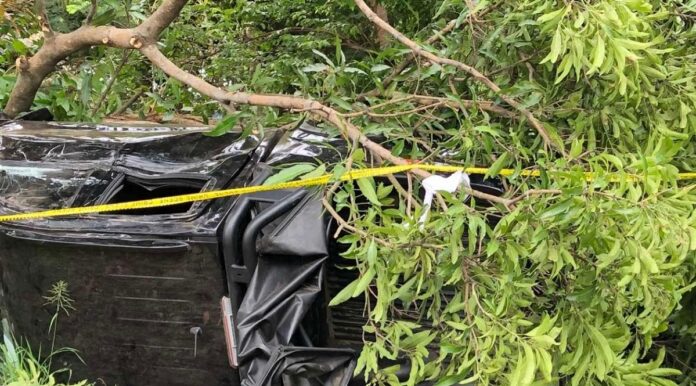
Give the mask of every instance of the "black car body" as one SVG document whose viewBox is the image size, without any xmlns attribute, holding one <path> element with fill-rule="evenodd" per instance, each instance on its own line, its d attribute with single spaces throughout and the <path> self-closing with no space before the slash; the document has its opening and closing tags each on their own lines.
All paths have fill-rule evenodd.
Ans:
<svg viewBox="0 0 696 386">
<path fill-rule="evenodd" d="M 19 336 L 26 338 L 35 348 L 48 349 L 53 343 L 49 327 L 57 309 L 45 299 L 56 283 L 65 282 L 74 308 L 69 313 L 59 312 L 55 347 L 74 347 L 84 362 L 72 353 L 60 354 L 60 362 L 73 370 L 72 379 L 100 380 L 109 385 L 344 385 L 351 382 L 356 350 L 360 349 L 365 321 L 363 300 L 353 299 L 329 310 L 328 301 L 356 276 L 354 271 L 341 269 L 340 248 L 330 236 L 332 228 L 321 207 L 318 190 L 301 189 L 261 193 L 199 202 L 193 204 L 113 213 L 51 218 L 0 224 L 0 264 L 2 287 L 2 308 Z M 5 214 L 121 202 L 260 184 L 272 173 L 272 168 L 298 162 L 337 162 L 344 154 L 343 142 L 326 137 L 313 127 L 305 124 L 293 131 L 266 130 L 264 138 L 231 133 L 216 138 L 204 135 L 205 128 L 174 128 L 150 126 L 115 127 L 12 121 L 0 126 L 0 213 Z"/>
</svg>

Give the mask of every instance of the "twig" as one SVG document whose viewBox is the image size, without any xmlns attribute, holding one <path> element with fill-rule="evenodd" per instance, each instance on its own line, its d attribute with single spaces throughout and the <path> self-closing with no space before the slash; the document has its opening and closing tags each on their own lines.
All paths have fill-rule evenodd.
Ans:
<svg viewBox="0 0 696 386">
<path fill-rule="evenodd" d="M 106 97 L 111 90 L 116 80 L 124 67 L 127 63 L 129 58 L 133 51 L 129 50 L 128 51 L 124 51 L 119 65 L 118 65 L 108 82 L 105 88 L 101 94 L 99 99 L 95 105 L 92 110 L 93 117 L 98 112 Z"/>
<path fill-rule="evenodd" d="M 421 111 L 427 110 L 438 107 L 444 104 L 443 102 L 433 102 L 433 103 L 426 105 L 421 106 L 408 110 L 389 113 L 375 113 L 372 108 L 358 112 L 350 113 L 340 114 L 341 116 L 346 117 L 355 117 L 363 115 L 367 115 L 371 117 L 384 118 L 391 117 L 395 117 L 417 113 Z"/>
<path fill-rule="evenodd" d="M 533 57 L 522 56 L 523 58 L 507 66 L 498 69 L 489 73 L 489 77 L 492 77 L 501 73 L 509 70 L 515 67 L 520 64 L 525 63 L 526 63 Z M 455 80 L 459 80 L 461 79 L 457 79 Z"/>
<path fill-rule="evenodd" d="M 351 225 L 343 219 L 340 215 L 333 207 L 325 197 L 322 198 L 322 203 L 325 209 L 340 226 L 340 227 L 360 236 L 365 239 L 372 239 L 382 245 L 390 248 L 394 248 L 394 245 L 386 241 L 379 238 L 374 237 L 370 235 L 366 232 Z"/>
<path fill-rule="evenodd" d="M 90 25 L 96 15 L 98 7 L 97 0 L 91 0 L 91 6 L 90 10 L 85 19 L 84 22 L 85 25 Z"/>
<path fill-rule="evenodd" d="M 440 57 L 426 50 L 420 45 L 407 37 L 383 20 L 378 17 L 363 0 L 355 0 L 357 5 L 370 21 L 391 34 L 397 40 L 408 47 L 416 54 L 423 57 L 433 63 L 452 66 L 468 73 L 476 80 L 483 84 L 498 95 L 503 100 L 522 114 L 537 131 L 542 138 L 546 146 L 552 146 L 557 148 L 561 153 L 565 155 L 565 149 L 559 144 L 554 143 L 547 131 L 531 112 L 520 103 L 503 93 L 501 88 L 487 77 L 473 67 L 458 61 L 452 59 Z"/>
<path fill-rule="evenodd" d="M 453 109 L 472 108 L 477 108 L 481 110 L 490 112 L 511 119 L 518 119 L 517 114 L 498 105 L 490 101 L 479 101 L 462 99 L 457 101 L 442 97 L 437 97 L 425 95 L 397 93 L 395 93 L 396 98 L 369 107 L 370 111 L 392 104 L 411 101 L 424 106 L 431 106 L 435 104 L 439 106 L 446 106 Z M 365 114 L 365 110 L 359 112 L 343 114 L 345 117 L 358 116 Z"/>
<path fill-rule="evenodd" d="M 477 108 L 481 110 L 491 112 L 509 119 L 517 119 L 518 115 L 513 112 L 502 107 L 490 101 L 460 100 L 455 101 L 447 98 L 422 95 L 414 95 L 414 101 L 420 104 L 425 105 L 433 102 L 434 101 L 439 101 L 449 107 L 454 109 L 469 108 Z"/>
<path fill-rule="evenodd" d="M 533 189 L 529 190 L 514 198 L 509 200 L 508 206 L 511 207 L 523 200 L 533 196 L 549 194 L 550 195 L 557 195 L 562 194 L 562 190 L 554 189 Z"/>
<path fill-rule="evenodd" d="M 389 87 L 394 81 L 414 60 L 418 56 L 414 53 L 411 53 L 401 62 L 395 67 L 392 70 L 382 83 L 382 88 L 385 89 Z M 428 45 L 432 44 L 441 39 L 457 25 L 457 19 L 452 20 L 443 28 L 426 40 L 425 44 Z M 380 94 L 380 89 L 373 89 L 373 90 L 359 95 L 356 99 L 363 100 L 368 97 L 376 96 Z"/>
<path fill-rule="evenodd" d="M 113 116 L 117 116 L 122 114 L 134 103 L 145 93 L 147 89 L 143 87 L 139 89 L 137 93 L 136 93 L 129 99 L 118 108 L 114 113 L 108 115 Z"/>
<path fill-rule="evenodd" d="M 37 0 L 38 12 L 38 17 L 41 29 L 43 34 L 46 39 L 48 39 L 54 36 L 54 32 L 50 23 L 50 21 L 47 15 L 46 6 L 44 0 Z"/>
</svg>

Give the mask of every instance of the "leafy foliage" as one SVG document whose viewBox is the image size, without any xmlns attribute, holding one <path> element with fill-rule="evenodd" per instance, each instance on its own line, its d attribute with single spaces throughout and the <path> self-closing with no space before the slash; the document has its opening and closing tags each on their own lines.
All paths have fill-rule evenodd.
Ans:
<svg viewBox="0 0 696 386">
<path fill-rule="evenodd" d="M 434 208 L 423 231 L 415 221 L 420 214 L 416 180 L 411 190 L 368 178 L 343 185 L 331 197 L 357 231 L 343 236 L 346 262 L 356 266 L 361 275 L 332 301 L 334 305 L 353 297 L 365 298 L 369 315 L 358 371 L 374 384 L 412 384 L 429 379 L 441 386 L 457 384 L 689 385 L 694 383 L 694 279 L 696 275 L 696 194 L 693 183 L 677 180 L 677 172 L 696 170 L 696 2 L 689 0 L 607 0 L 585 1 L 527 0 L 382 0 L 391 24 L 417 41 L 425 42 L 453 19 L 457 25 L 426 46 L 431 52 L 475 66 L 537 116 L 569 152 L 567 158 L 548 152 L 525 120 L 484 107 L 488 103 L 507 109 L 498 96 L 455 69 L 410 59 L 411 52 L 393 41 L 384 48 L 376 41 L 377 32 L 350 0 L 193 1 L 162 39 L 163 51 L 183 68 L 229 90 L 303 95 L 333 106 L 369 135 L 379 135 L 396 156 L 466 165 L 493 165 L 488 176 L 504 187 L 508 198 L 530 191 L 547 192 L 519 200 L 512 210 L 466 198 L 464 193 L 443 196 L 448 208 Z M 172 119 L 177 114 L 221 121 L 212 135 L 240 126 L 249 131 L 296 121 L 297 114 L 244 106 L 224 120 L 225 111 L 152 68 L 135 54 L 122 65 L 122 53 L 97 47 L 64 64 L 47 82 L 35 104 L 51 107 L 60 119 L 98 120 L 115 111 L 142 88 L 144 94 L 130 109 L 143 118 Z M 2 67 L 9 68 L 18 55 L 31 54 L 41 43 L 32 14 L 14 12 L 10 18 L 14 26 L 3 26 Z M 154 2 L 104 2 L 100 7 L 100 22 L 131 26 L 151 11 Z M 276 181 L 370 165 L 373 161 L 360 150 L 354 150 L 349 161 L 314 169 L 298 164 L 276 176 Z M 72 1 L 51 16 L 68 27 L 72 17 L 84 17 L 86 2 Z M 541 178 L 496 177 L 501 168 L 543 170 Z M 389 359 L 410 358 L 409 379 L 401 382 Z M 0 105 L 13 84 L 12 70 L 0 77 Z M 95 104 L 119 66 L 119 74 L 101 106 Z M 584 178 L 586 170 L 595 173 L 595 180 Z"/>
</svg>

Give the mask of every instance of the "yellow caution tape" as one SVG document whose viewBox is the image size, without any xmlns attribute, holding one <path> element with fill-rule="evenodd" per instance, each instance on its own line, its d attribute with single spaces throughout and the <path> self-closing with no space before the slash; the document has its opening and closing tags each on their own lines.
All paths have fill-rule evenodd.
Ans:
<svg viewBox="0 0 696 386">
<path fill-rule="evenodd" d="M 169 206 L 200 201 L 206 201 L 221 198 L 270 191 L 325 185 L 333 181 L 333 175 L 329 174 L 318 177 L 274 184 L 244 187 L 151 199 L 120 203 L 89 206 L 7 215 L 0 215 L 0 222 L 6 222 L 86 214 L 103 213 Z M 452 173 L 458 171 L 463 171 L 468 174 L 485 174 L 489 173 L 489 168 L 463 167 L 444 165 L 411 164 L 405 165 L 362 169 L 350 171 L 339 177 L 339 181 L 349 181 L 364 178 L 382 176 L 400 173 L 417 169 L 432 172 Z M 497 174 L 503 176 L 514 176 L 537 177 L 541 175 L 541 170 L 525 170 L 503 169 Z M 627 180 L 638 180 L 641 176 L 634 175 L 610 175 L 612 180 L 617 181 L 625 176 Z M 696 179 L 696 173 L 680 173 L 677 178 L 681 180 L 689 180 Z M 586 179 L 591 180 L 595 178 L 595 174 L 586 172 Z"/>
</svg>

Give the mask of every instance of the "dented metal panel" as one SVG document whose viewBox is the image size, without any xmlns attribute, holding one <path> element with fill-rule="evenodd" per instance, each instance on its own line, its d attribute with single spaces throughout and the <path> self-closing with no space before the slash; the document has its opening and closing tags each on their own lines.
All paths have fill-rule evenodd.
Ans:
<svg viewBox="0 0 696 386">
<path fill-rule="evenodd" d="M 223 241 L 223 224 L 236 212 L 241 220 L 238 238 L 273 202 L 245 204 L 243 211 L 235 210 L 244 200 L 232 198 L 197 203 L 188 207 L 46 219 L 0 224 L 0 272 L 3 292 L 2 303 L 19 336 L 26 338 L 35 348 L 51 346 L 49 326 L 56 309 L 43 298 L 57 282 L 66 282 L 75 310 L 59 317 L 55 347 L 75 347 L 84 363 L 72 353 L 60 354 L 59 362 L 73 368 L 73 379 L 102 380 L 110 385 L 183 385 L 292 384 L 303 377 L 315 385 L 348 383 L 354 364 L 353 351 L 327 347 L 320 349 L 300 335 L 297 326 L 321 324 L 325 296 L 320 296 L 328 253 L 326 246 L 326 222 L 312 194 L 298 204 L 293 202 L 281 216 L 260 227 L 243 249 L 261 263 L 240 267 L 253 282 L 236 285 L 229 280 L 234 269 Z M 270 175 L 262 160 L 274 165 L 300 161 L 335 160 L 341 156 L 339 142 L 331 142 L 307 126 L 291 133 L 266 130 L 268 140 L 234 133 L 214 138 L 203 135 L 204 128 L 120 127 L 67 125 L 39 122 L 10 122 L 0 127 L 0 214 L 79 206 L 243 186 Z M 220 299 L 227 297 L 237 298 L 235 313 L 243 300 L 241 323 L 253 320 L 250 309 L 269 307 L 272 302 L 260 294 L 268 290 L 265 283 L 283 284 L 265 274 L 285 276 L 291 268 L 315 283 L 297 281 L 285 284 L 288 299 L 277 299 L 286 306 L 303 297 L 308 301 L 301 306 L 277 310 L 297 322 L 277 325 L 272 331 L 244 327 L 240 336 L 241 374 L 229 365 Z M 316 344 L 326 343 L 322 327 L 309 331 Z M 259 342 L 258 334 L 271 332 L 285 337 Z M 304 291 L 311 286 L 310 297 L 291 295 L 291 291 Z M 315 370 L 297 373 L 297 364 L 303 361 L 306 368 Z M 263 253 L 255 250 L 256 241 L 265 246 Z M 261 369 L 250 377 L 251 368 Z"/>
</svg>

